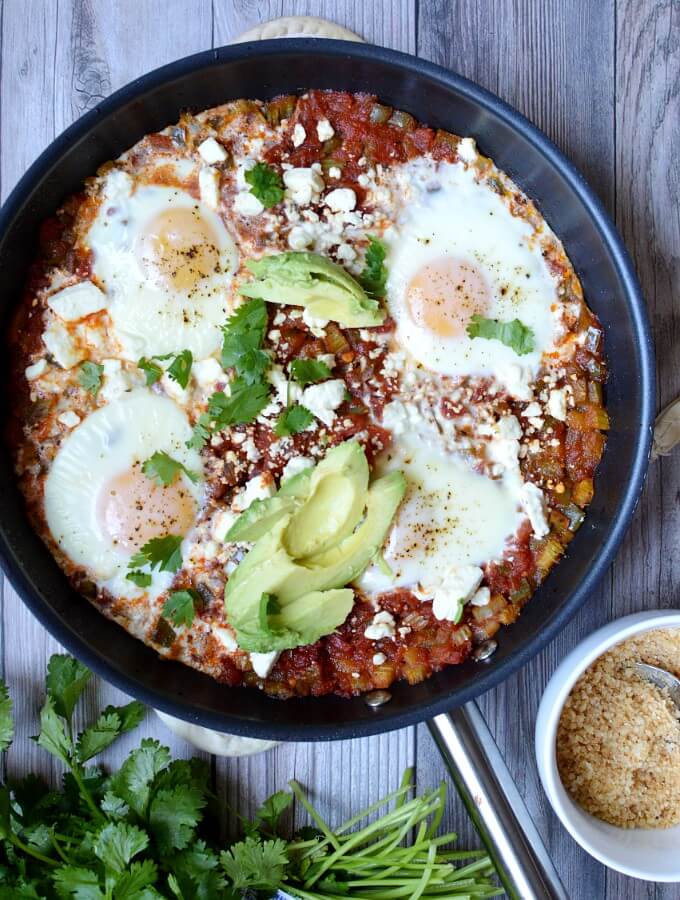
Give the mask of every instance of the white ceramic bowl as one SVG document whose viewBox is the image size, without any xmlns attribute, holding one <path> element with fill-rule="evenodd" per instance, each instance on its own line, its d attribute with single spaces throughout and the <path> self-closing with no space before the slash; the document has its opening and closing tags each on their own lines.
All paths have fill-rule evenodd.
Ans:
<svg viewBox="0 0 680 900">
<path fill-rule="evenodd" d="M 646 631 L 661 628 L 680 627 L 680 610 L 642 612 L 616 620 L 596 631 L 575 647 L 555 671 L 545 690 L 537 716 L 535 742 L 538 769 L 543 786 L 552 806 L 562 823 L 572 836 L 585 850 L 602 863 L 626 875 L 650 881 L 680 883 L 680 826 L 667 829 L 623 829 L 603 822 L 587 813 L 573 801 L 560 780 L 556 760 L 556 733 L 563 706 L 576 681 L 593 661 L 608 649 L 626 639 Z"/>
</svg>

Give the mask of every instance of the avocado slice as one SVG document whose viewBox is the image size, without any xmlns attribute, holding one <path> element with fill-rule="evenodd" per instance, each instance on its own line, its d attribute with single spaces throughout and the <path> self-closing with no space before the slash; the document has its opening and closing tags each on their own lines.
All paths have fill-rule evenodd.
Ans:
<svg viewBox="0 0 680 900">
<path fill-rule="evenodd" d="M 291 514 L 300 501 L 293 497 L 283 497 L 277 495 L 264 499 L 255 500 L 242 512 L 225 535 L 225 541 L 256 541 L 266 534 L 280 519 Z"/>
<path fill-rule="evenodd" d="M 282 607 L 278 613 L 268 616 L 268 630 L 237 629 L 239 647 L 252 652 L 265 652 L 288 649 L 316 642 L 319 638 L 336 630 L 345 620 L 351 611 L 354 601 L 354 591 L 347 588 L 313 592 L 304 595 Z"/>
<path fill-rule="evenodd" d="M 368 296 L 358 282 L 341 267 L 328 258 L 315 253 L 291 251 L 246 261 L 246 265 L 257 279 L 240 286 L 239 293 L 250 298 L 260 298 L 269 302 L 306 307 L 311 315 L 322 319 L 331 320 L 348 327 L 368 327 L 383 324 L 385 313 L 376 301 Z"/>
<path fill-rule="evenodd" d="M 309 485 L 313 469 L 310 467 L 287 479 L 281 483 L 277 496 L 286 497 L 290 497 L 306 499 L 309 494 Z"/>
<path fill-rule="evenodd" d="M 329 450 L 324 458 L 311 472 L 306 499 L 293 514 L 284 534 L 284 545 L 290 556 L 299 560 L 330 549 L 352 533 L 362 516 L 366 502 L 369 474 L 368 465 L 363 447 L 356 441 L 347 441 Z"/>
<path fill-rule="evenodd" d="M 406 489 L 406 482 L 402 473 L 394 471 L 373 482 L 366 495 L 366 511 L 363 521 L 355 531 L 330 549 L 302 561 L 294 561 L 283 546 L 283 538 L 291 517 L 284 517 L 263 537 L 253 547 L 229 578 L 225 591 L 225 608 L 228 621 L 238 631 L 253 631 L 253 623 L 257 623 L 260 599 L 263 593 L 274 595 L 282 608 L 305 594 L 343 587 L 359 576 L 382 545 L 394 515 Z"/>
</svg>

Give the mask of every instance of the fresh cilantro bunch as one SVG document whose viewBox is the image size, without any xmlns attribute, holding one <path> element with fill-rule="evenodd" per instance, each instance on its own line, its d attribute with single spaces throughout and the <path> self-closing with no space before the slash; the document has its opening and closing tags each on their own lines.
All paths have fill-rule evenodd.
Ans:
<svg viewBox="0 0 680 900">
<path fill-rule="evenodd" d="M 104 709 L 95 722 L 76 734 L 73 723 L 74 710 L 92 675 L 86 667 L 67 655 L 54 655 L 49 662 L 37 744 L 57 758 L 66 770 L 60 790 L 52 789 L 34 774 L 0 785 L 0 900 L 69 898 L 93 900 L 265 900 L 280 890 L 292 897 L 314 900 L 356 896 L 385 900 L 389 898 L 493 897 L 502 893 L 490 882 L 491 865 L 484 853 L 446 850 L 456 835 L 436 836 L 444 809 L 445 786 L 413 798 L 412 771 L 407 772 L 398 791 L 333 830 L 308 801 L 299 784 L 290 781 L 291 793 L 279 791 L 267 800 L 250 821 L 242 820 L 243 838 L 225 847 L 215 826 L 215 802 L 208 765 L 201 760 L 173 760 L 168 749 L 155 740 L 145 738 L 116 771 L 108 774 L 91 761 L 123 734 L 137 727 L 146 710 L 138 701 Z M 281 834 L 281 819 L 295 799 L 314 822 L 289 840 Z M 0 681 L 0 750 L 7 750 L 13 738 L 12 703 L 5 685 Z M 369 815 L 373 821 L 361 830 L 355 827 Z M 374 814 L 390 803 L 392 807 L 376 819 Z M 457 869 L 454 864 L 464 858 L 471 861 Z"/>
</svg>

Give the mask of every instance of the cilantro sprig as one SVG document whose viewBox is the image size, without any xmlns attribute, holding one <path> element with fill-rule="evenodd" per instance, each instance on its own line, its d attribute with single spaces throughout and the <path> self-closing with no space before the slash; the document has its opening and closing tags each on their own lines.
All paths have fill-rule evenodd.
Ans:
<svg viewBox="0 0 680 900">
<path fill-rule="evenodd" d="M 160 486 L 167 486 L 173 483 L 180 472 L 182 472 L 195 484 L 199 479 L 198 474 L 187 468 L 184 464 L 162 451 L 157 451 L 142 464 L 142 472 L 153 481 Z"/>
<path fill-rule="evenodd" d="M 250 192 L 267 208 L 273 207 L 283 199 L 284 193 L 283 181 L 280 174 L 270 166 L 264 163 L 257 163 L 254 167 L 244 173 L 245 180 L 250 186 Z"/>
<path fill-rule="evenodd" d="M 171 353 L 163 355 L 159 355 L 149 358 L 143 357 L 139 359 L 137 365 L 145 374 L 146 386 L 151 386 L 161 379 L 165 370 L 157 363 L 162 361 L 173 360 L 166 370 L 169 377 L 185 389 L 189 382 L 193 361 L 193 355 L 190 350 L 186 349 L 176 353 Z"/>
<path fill-rule="evenodd" d="M 303 387 L 308 384 L 322 381 L 330 377 L 332 373 L 330 367 L 323 361 L 312 359 L 301 359 L 294 359 L 290 365 L 290 371 L 293 378 Z"/>
<path fill-rule="evenodd" d="M 313 414 L 304 405 L 296 404 L 288 407 L 280 414 L 273 430 L 278 437 L 286 437 L 304 431 L 314 420 Z"/>
<path fill-rule="evenodd" d="M 369 296 L 375 299 L 380 299 L 384 297 L 386 292 L 387 269 L 384 263 L 386 256 L 386 249 L 383 243 L 372 236 L 366 252 L 364 268 L 358 277 L 358 281 Z"/>
<path fill-rule="evenodd" d="M 163 605 L 162 615 L 174 625 L 178 627 L 184 625 L 188 627 L 192 625 L 196 610 L 201 607 L 202 602 L 201 598 L 197 591 L 190 589 L 184 589 L 170 594 Z"/>
<path fill-rule="evenodd" d="M 159 538 L 154 538 L 145 543 L 132 557 L 129 564 L 130 569 L 135 570 L 142 569 L 147 566 L 152 570 L 157 569 L 161 571 L 176 572 L 181 568 L 182 562 L 181 545 L 183 537 L 174 535 L 169 535 Z M 138 572 L 128 574 L 139 574 Z"/>
<path fill-rule="evenodd" d="M 45 701 L 40 714 L 39 746 L 56 758 L 66 771 L 60 788 L 52 789 L 34 774 L 0 787 L 0 898 L 60 897 L 81 900 L 234 900 L 261 892 L 266 897 L 281 892 L 321 900 L 342 896 L 384 896 L 394 883 L 403 897 L 493 897 L 503 893 L 491 882 L 492 865 L 482 851 L 451 851 L 454 834 L 437 835 L 446 800 L 446 786 L 413 796 L 413 771 L 407 770 L 399 788 L 384 800 L 334 829 L 324 821 L 295 780 L 265 801 L 250 821 L 242 819 L 243 836 L 225 847 L 212 818 L 204 814 L 214 793 L 208 764 L 200 759 L 172 759 L 169 749 L 147 737 L 110 773 L 91 763 L 123 735 L 137 728 L 146 712 L 138 701 L 107 707 L 78 733 L 74 726 L 75 712 L 92 677 L 89 669 L 69 656 L 56 655 L 48 663 Z M 0 680 L 0 743 L 5 750 L 14 732 L 8 688 Z M 281 820 L 296 802 L 314 823 L 288 837 Z M 357 830 L 357 823 L 371 816 L 370 824 Z"/>
<path fill-rule="evenodd" d="M 475 313 L 471 318 L 466 330 L 470 338 L 482 338 L 490 340 L 495 339 L 514 350 L 519 355 L 525 355 L 532 352 L 534 348 L 534 331 L 517 319 L 507 322 L 502 322 L 495 319 L 485 318 Z"/>
<path fill-rule="evenodd" d="M 81 387 L 95 398 L 101 388 L 104 369 L 103 365 L 98 364 L 90 361 L 86 361 L 81 364 L 78 377 Z"/>
</svg>

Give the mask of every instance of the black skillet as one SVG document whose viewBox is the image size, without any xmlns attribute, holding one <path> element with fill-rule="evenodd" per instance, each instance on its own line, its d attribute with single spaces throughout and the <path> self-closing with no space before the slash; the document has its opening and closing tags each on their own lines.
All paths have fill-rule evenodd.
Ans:
<svg viewBox="0 0 680 900">
<path fill-rule="evenodd" d="M 176 121 L 182 108 L 201 110 L 238 97 L 263 99 L 312 87 L 371 92 L 432 126 L 475 137 L 480 147 L 533 198 L 563 243 L 582 281 L 587 300 L 604 325 L 611 376 L 607 386 L 607 404 L 612 426 L 597 480 L 595 497 L 585 522 L 562 561 L 528 604 L 518 622 L 500 633 L 497 652 L 485 662 L 451 667 L 419 685 L 395 684 L 390 702 L 373 709 L 361 698 L 346 700 L 335 697 L 276 701 L 257 691 L 230 689 L 180 664 L 166 662 L 105 618 L 72 590 L 51 556 L 27 522 L 6 453 L 0 461 L 0 563 L 24 601 L 56 639 L 108 681 L 151 706 L 206 727 L 256 737 L 285 740 L 331 740 L 375 733 L 409 725 L 463 704 L 502 681 L 546 645 L 576 612 L 611 562 L 635 508 L 646 471 L 654 406 L 653 353 L 645 306 L 623 245 L 602 207 L 579 174 L 544 135 L 513 109 L 467 80 L 434 65 L 397 52 L 361 44 L 313 39 L 294 39 L 243 44 L 198 54 L 158 69 L 116 92 L 57 138 L 23 176 L 0 213 L 1 306 L 5 317 L 15 308 L 36 245 L 37 226 L 103 162 L 116 157 L 143 136 Z"/>
</svg>

